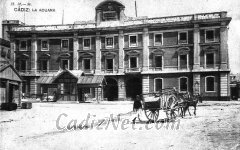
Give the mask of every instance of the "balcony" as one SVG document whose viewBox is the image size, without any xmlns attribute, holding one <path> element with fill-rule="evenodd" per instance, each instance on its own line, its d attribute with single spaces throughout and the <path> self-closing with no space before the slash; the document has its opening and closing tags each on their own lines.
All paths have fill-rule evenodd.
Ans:
<svg viewBox="0 0 240 150">
<path fill-rule="evenodd" d="M 163 67 L 149 67 L 149 70 L 152 71 L 162 71 L 163 69 Z"/>
<path fill-rule="evenodd" d="M 142 69 L 138 67 L 139 68 L 127 68 L 125 69 L 125 73 L 139 73 L 143 70 Z"/>
<path fill-rule="evenodd" d="M 91 69 L 92 70 L 88 69 L 84 69 L 86 70 L 83 70 L 84 74 L 94 74 L 95 72 L 95 70 Z"/>
<path fill-rule="evenodd" d="M 102 69 L 101 72 L 105 74 L 103 75 L 110 75 L 117 74 L 119 72 L 117 70 L 109 69 Z"/>
<path fill-rule="evenodd" d="M 53 75 L 60 70 L 21 70 L 19 71 L 18 71 L 21 76 L 44 76 L 49 75 L 47 76 L 52 75 Z"/>
<path fill-rule="evenodd" d="M 178 68 L 178 70 L 188 70 L 189 69 L 189 65 L 180 65 Z"/>
</svg>

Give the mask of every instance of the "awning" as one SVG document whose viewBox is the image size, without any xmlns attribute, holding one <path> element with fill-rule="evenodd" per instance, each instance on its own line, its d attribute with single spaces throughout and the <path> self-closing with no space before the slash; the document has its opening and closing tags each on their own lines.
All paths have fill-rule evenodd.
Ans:
<svg viewBox="0 0 240 150">
<path fill-rule="evenodd" d="M 17 72 L 13 66 L 7 63 L 4 63 L 0 62 L 0 80 L 3 79 L 5 79 L 18 82 L 22 82 L 22 79 L 18 72 Z"/>
<path fill-rule="evenodd" d="M 38 85 L 39 84 L 52 84 L 53 78 L 53 76 L 43 76 L 41 77 L 37 80 Z"/>
<path fill-rule="evenodd" d="M 77 83 L 79 87 L 88 87 L 97 88 L 102 86 L 104 82 L 104 76 L 99 75 L 96 75 L 92 76 L 83 76 L 79 77 L 78 81 Z"/>
<path fill-rule="evenodd" d="M 55 81 L 59 78 L 61 78 L 61 75 L 65 74 L 63 73 L 67 73 L 73 78 L 77 80 L 75 81 L 77 81 L 79 77 L 83 74 L 83 71 L 79 70 L 70 70 L 72 71 L 65 69 L 67 70 L 60 70 L 57 72 L 52 76 L 42 76 L 37 80 L 37 84 L 52 84 L 57 82 Z"/>
</svg>

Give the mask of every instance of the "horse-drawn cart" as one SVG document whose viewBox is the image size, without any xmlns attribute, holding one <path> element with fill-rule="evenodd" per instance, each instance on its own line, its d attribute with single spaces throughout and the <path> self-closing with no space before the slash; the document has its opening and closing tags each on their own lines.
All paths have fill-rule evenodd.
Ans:
<svg viewBox="0 0 240 150">
<path fill-rule="evenodd" d="M 177 113 L 181 106 L 182 100 L 183 99 L 178 98 L 175 93 L 177 91 L 174 89 L 165 89 L 160 92 L 156 93 L 151 93 L 143 94 L 141 95 L 142 99 L 143 109 L 148 120 L 156 122 L 158 119 L 159 115 L 159 111 L 162 110 L 165 112 L 167 120 L 168 119 L 172 119 L 176 117 L 177 115 Z"/>
</svg>

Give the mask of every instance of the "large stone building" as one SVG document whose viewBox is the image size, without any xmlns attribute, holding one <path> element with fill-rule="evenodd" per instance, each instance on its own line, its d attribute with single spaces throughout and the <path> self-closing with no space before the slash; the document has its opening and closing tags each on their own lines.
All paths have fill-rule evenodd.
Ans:
<svg viewBox="0 0 240 150">
<path fill-rule="evenodd" d="M 125 99 L 129 97 L 133 97 L 141 93 L 155 92 L 165 88 L 176 87 L 180 92 L 189 91 L 195 93 L 201 93 L 206 99 L 217 100 L 228 100 L 230 96 L 229 87 L 229 79 L 228 42 L 228 28 L 231 18 L 227 16 L 227 12 L 218 12 L 186 15 L 154 18 L 140 17 L 127 17 L 124 13 L 125 6 L 119 2 L 111 0 L 106 0 L 95 7 L 96 15 L 95 20 L 62 25 L 21 25 L 12 28 L 10 32 L 11 48 L 13 52 L 14 64 L 21 74 L 24 80 L 23 92 L 29 95 L 36 95 L 46 90 L 41 84 L 50 86 L 54 84 L 53 88 L 59 89 L 61 94 L 78 94 L 78 84 L 82 84 L 78 79 L 81 74 L 76 75 L 72 72 L 82 71 L 85 76 L 91 75 L 96 76 L 105 76 L 106 86 L 104 86 L 103 94 L 105 98 L 116 99 Z M 95 98 L 99 90 L 90 87 L 84 91 Z M 55 79 L 61 69 L 66 69 L 64 78 L 68 78 L 68 80 Z M 42 76 L 47 77 L 44 82 L 39 80 L 43 80 Z"/>
</svg>

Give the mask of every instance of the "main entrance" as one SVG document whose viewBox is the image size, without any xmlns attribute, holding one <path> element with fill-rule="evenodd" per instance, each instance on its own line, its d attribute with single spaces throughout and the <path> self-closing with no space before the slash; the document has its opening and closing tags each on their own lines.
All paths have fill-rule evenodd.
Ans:
<svg viewBox="0 0 240 150">
<path fill-rule="evenodd" d="M 135 98 L 137 94 L 138 95 L 142 94 L 142 82 L 141 77 L 137 76 L 129 76 L 126 81 L 126 94 L 127 98 Z"/>
<path fill-rule="evenodd" d="M 117 100 L 118 98 L 118 84 L 116 80 L 112 78 L 107 78 L 106 81 L 106 86 L 104 88 L 104 98 L 106 98 L 110 101 Z"/>
</svg>

